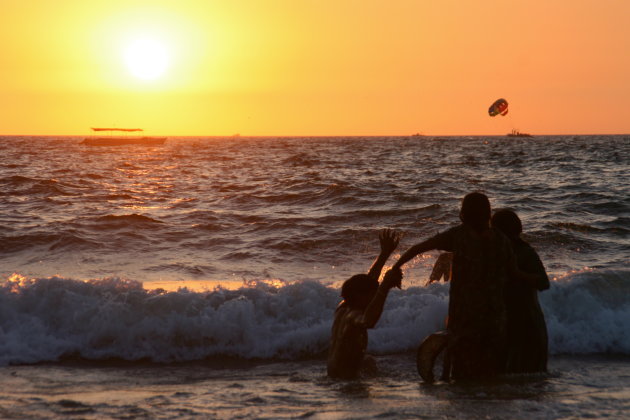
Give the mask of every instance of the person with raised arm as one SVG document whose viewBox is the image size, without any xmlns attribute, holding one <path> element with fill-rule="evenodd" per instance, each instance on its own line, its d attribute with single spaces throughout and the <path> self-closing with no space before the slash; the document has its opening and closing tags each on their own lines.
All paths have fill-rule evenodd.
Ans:
<svg viewBox="0 0 630 420">
<path fill-rule="evenodd" d="M 380 318 L 389 290 L 393 287 L 400 287 L 402 276 L 401 269 L 389 270 L 379 286 L 378 279 L 385 263 L 400 241 L 400 235 L 389 229 L 382 230 L 379 236 L 381 251 L 367 274 L 357 274 L 351 277 L 343 283 L 341 291 L 342 302 L 338 306 L 335 312 L 327 364 L 327 372 L 330 377 L 344 379 L 351 379 L 357 377 L 367 364 L 365 354 L 368 342 L 368 335 L 367 330 L 374 327 Z"/>
<path fill-rule="evenodd" d="M 506 311 L 504 301 L 504 286 L 508 274 L 519 278 L 528 277 L 517 270 L 511 245 L 507 237 L 496 229 L 490 227 L 491 207 L 487 196 L 479 192 L 474 192 L 466 195 L 462 201 L 460 213 L 461 224 L 449 229 L 413 246 L 403 253 L 391 270 L 397 270 L 416 256 L 427 251 L 437 249 L 453 253 L 451 285 L 449 295 L 447 334 L 447 350 L 450 361 L 450 377 L 454 379 L 472 379 L 492 376 L 504 372 L 504 362 Z M 432 365 L 436 355 L 431 355 L 422 360 L 431 361 L 424 366 L 417 366 L 420 374 L 432 381 Z M 443 347 L 423 342 L 426 348 L 441 351 Z"/>
</svg>

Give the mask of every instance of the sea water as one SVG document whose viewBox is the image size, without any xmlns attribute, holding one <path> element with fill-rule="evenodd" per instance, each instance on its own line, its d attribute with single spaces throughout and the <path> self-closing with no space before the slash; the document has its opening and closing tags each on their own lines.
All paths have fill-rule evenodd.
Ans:
<svg viewBox="0 0 630 420">
<path fill-rule="evenodd" d="M 404 417 L 443 418 L 534 418 L 619 417 L 630 410 L 630 237 L 630 136 L 540 136 L 528 139 L 487 137 L 170 138 L 164 146 L 88 147 L 73 137 L 4 137 L 0 141 L 0 417 L 47 418 L 66 416 L 132 418 L 268 418 L 291 417 L 326 418 Z M 509 377 L 492 383 L 423 385 L 415 370 L 414 351 L 423 337 L 442 328 L 448 305 L 448 283 L 425 285 L 437 252 L 419 256 L 404 267 L 403 289 L 391 291 L 378 327 L 369 333 L 369 352 L 376 356 L 381 373 L 355 381 L 332 381 L 325 376 L 324 360 L 341 282 L 354 273 L 366 272 L 379 251 L 378 230 L 387 226 L 406 235 L 388 265 L 409 246 L 458 223 L 460 199 L 470 191 L 485 191 L 494 208 L 511 207 L 522 217 L 525 238 L 538 251 L 553 282 L 550 289 L 539 294 L 548 325 L 550 352 L 550 374 Z"/>
</svg>

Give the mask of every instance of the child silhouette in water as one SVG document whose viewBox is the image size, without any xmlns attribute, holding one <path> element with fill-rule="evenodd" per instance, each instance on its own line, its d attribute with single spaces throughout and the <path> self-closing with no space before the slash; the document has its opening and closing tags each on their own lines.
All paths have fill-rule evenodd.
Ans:
<svg viewBox="0 0 630 420">
<path fill-rule="evenodd" d="M 336 309 L 334 319 L 327 366 L 328 375 L 336 378 L 349 379 L 358 376 L 364 363 L 364 358 L 368 340 L 367 329 L 374 327 L 381 315 L 388 292 L 393 287 L 400 287 L 402 272 L 398 269 L 389 271 L 379 286 L 378 279 L 385 262 L 396 248 L 400 239 L 400 235 L 388 229 L 384 229 L 379 236 L 381 252 L 367 274 L 357 274 L 344 282 L 341 293 L 343 300 Z"/>
</svg>

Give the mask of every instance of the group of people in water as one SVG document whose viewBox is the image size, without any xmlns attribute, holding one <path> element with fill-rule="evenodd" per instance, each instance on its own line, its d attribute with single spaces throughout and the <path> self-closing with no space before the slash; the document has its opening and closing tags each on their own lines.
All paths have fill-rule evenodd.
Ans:
<svg viewBox="0 0 630 420">
<path fill-rule="evenodd" d="M 368 337 L 367 330 L 375 326 L 381 315 L 389 290 L 401 286 L 403 265 L 418 255 L 431 250 L 446 251 L 439 259 L 429 281 L 435 281 L 442 274 L 450 283 L 448 315 L 446 323 L 446 331 L 433 335 L 432 355 L 428 356 L 430 370 L 437 351 L 444 351 L 443 380 L 463 380 L 485 378 L 506 373 L 545 372 L 547 364 L 547 332 L 544 317 L 536 293 L 549 288 L 549 279 L 537 252 L 521 238 L 522 224 L 515 212 L 505 209 L 497 211 L 492 215 L 490 203 L 487 196 L 477 191 L 464 196 L 460 212 L 461 224 L 410 247 L 385 274 L 381 283 L 378 282 L 383 266 L 398 245 L 401 235 L 389 229 L 383 230 L 379 236 L 381 251 L 367 274 L 357 274 L 344 282 L 341 292 L 342 301 L 335 312 L 327 366 L 328 376 L 345 379 L 354 378 L 373 364 L 373 360 L 365 356 Z M 428 381 L 433 381 L 432 372 L 424 375 L 419 364 L 419 373 Z"/>
</svg>

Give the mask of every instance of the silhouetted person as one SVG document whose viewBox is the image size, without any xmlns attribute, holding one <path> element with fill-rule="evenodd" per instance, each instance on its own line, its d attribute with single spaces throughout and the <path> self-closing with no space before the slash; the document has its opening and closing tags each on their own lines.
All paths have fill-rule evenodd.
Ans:
<svg viewBox="0 0 630 420">
<path fill-rule="evenodd" d="M 520 279 L 509 277 L 505 289 L 505 299 L 507 314 L 507 338 L 506 371 L 510 373 L 541 372 L 546 371 L 548 355 L 548 341 L 547 330 L 544 316 L 538 300 L 538 291 L 549 289 L 550 285 L 546 271 L 536 251 L 526 242 L 519 237 L 522 231 L 522 224 L 515 212 L 506 209 L 496 211 L 492 218 L 492 225 L 504 233 L 511 241 L 519 271 L 536 275 L 535 281 L 524 281 Z"/>
<path fill-rule="evenodd" d="M 403 254 L 392 269 L 397 269 L 416 256 L 429 250 L 438 249 L 453 253 L 452 274 L 449 298 L 448 323 L 447 328 L 449 338 L 448 351 L 451 363 L 451 374 L 454 379 L 467 379 L 491 376 L 502 372 L 504 358 L 506 314 L 504 302 L 504 286 L 508 273 L 516 278 L 527 277 L 516 269 L 512 248 L 507 237 L 496 229 L 490 227 L 491 207 L 488 199 L 483 193 L 473 192 L 464 197 L 460 212 L 461 224 L 413 246 Z"/>
<path fill-rule="evenodd" d="M 394 286 L 400 287 L 402 272 L 398 270 L 390 270 L 379 286 L 378 279 L 384 264 L 399 243 L 399 235 L 386 228 L 379 235 L 381 252 L 367 274 L 357 274 L 344 282 L 341 293 L 343 300 L 336 309 L 332 330 L 332 334 L 328 357 L 327 370 L 329 376 L 337 378 L 350 379 L 358 376 L 364 364 L 364 357 L 368 342 L 368 336 L 367 329 L 374 327 L 381 315 L 388 292 Z"/>
</svg>

